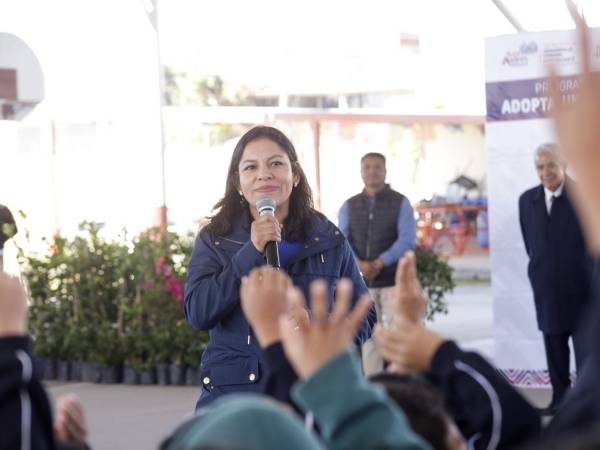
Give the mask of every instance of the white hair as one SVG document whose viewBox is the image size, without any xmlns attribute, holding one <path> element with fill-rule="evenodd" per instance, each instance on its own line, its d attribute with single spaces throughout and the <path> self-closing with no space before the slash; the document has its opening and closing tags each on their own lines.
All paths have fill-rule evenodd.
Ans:
<svg viewBox="0 0 600 450">
<path fill-rule="evenodd" d="M 559 146 L 555 143 L 544 143 L 537 147 L 534 153 L 534 161 L 537 162 L 537 160 L 542 153 L 549 153 L 555 156 L 557 161 L 562 162 L 564 161 L 561 155 Z"/>
</svg>

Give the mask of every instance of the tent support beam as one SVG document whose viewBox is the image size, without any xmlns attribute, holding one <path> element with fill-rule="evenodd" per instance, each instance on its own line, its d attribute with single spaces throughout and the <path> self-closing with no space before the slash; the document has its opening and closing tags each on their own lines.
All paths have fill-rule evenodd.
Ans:
<svg viewBox="0 0 600 450">
<path fill-rule="evenodd" d="M 505 6 L 502 0 L 492 0 L 492 1 L 498 9 L 508 21 L 516 30 L 519 33 L 526 31 L 510 10 Z"/>
</svg>

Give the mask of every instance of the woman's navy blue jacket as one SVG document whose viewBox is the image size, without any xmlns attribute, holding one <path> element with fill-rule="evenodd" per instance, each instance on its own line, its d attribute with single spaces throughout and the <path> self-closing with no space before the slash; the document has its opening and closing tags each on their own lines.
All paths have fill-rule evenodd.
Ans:
<svg viewBox="0 0 600 450">
<path fill-rule="evenodd" d="M 265 264 L 265 258 L 254 246 L 250 239 L 250 217 L 245 215 L 238 220 L 228 237 L 216 236 L 206 227 L 199 233 L 189 266 L 185 289 L 185 314 L 188 322 L 196 328 L 209 331 L 210 341 L 201 358 L 201 373 L 202 391 L 197 407 L 204 406 L 224 393 L 250 391 L 261 392 L 266 378 L 260 348 L 240 306 L 239 293 L 241 278 L 246 275 L 254 268 Z M 307 299 L 310 283 L 317 279 L 325 279 L 329 286 L 329 302 L 332 304 L 337 281 L 343 277 L 351 279 L 354 286 L 353 301 L 368 290 L 360 273 L 348 242 L 339 229 L 323 216 L 316 214 L 313 225 L 299 254 L 292 258 L 285 269 L 295 285 L 301 288 Z M 373 309 L 356 336 L 357 345 L 369 339 L 376 319 Z"/>
</svg>

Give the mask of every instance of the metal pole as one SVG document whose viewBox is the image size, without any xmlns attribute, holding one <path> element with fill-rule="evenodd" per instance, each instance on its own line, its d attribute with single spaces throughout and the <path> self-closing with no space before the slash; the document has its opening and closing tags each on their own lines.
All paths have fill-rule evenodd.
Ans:
<svg viewBox="0 0 600 450">
<path fill-rule="evenodd" d="M 56 167 L 56 125 L 54 119 L 51 118 L 49 124 L 50 134 L 51 165 L 50 163 L 51 177 L 52 201 L 53 227 L 53 235 L 56 236 L 60 235 L 59 209 L 58 202 L 58 193 Z"/>
<path fill-rule="evenodd" d="M 315 197 L 315 206 L 317 210 L 321 211 L 321 190 L 320 149 L 320 125 L 321 125 L 319 121 L 315 121 L 310 125 L 312 125 L 313 137 L 313 143 L 315 163 L 315 174 L 316 178 Z"/>
<path fill-rule="evenodd" d="M 502 2 L 502 0 L 492 0 L 492 1 L 498 9 L 516 30 L 519 33 L 526 31 L 520 23 L 512 13 Z"/>
<path fill-rule="evenodd" d="M 162 193 L 162 204 L 157 211 L 157 222 L 163 233 L 166 234 L 168 219 L 167 213 L 166 190 L 165 150 L 165 139 L 163 113 L 165 84 L 160 47 L 158 16 L 158 0 L 145 0 L 143 3 L 148 16 L 155 31 L 155 34 L 159 82 L 158 84 L 159 102 L 159 117 L 160 125 L 159 129 L 160 135 L 160 154 Z"/>
</svg>

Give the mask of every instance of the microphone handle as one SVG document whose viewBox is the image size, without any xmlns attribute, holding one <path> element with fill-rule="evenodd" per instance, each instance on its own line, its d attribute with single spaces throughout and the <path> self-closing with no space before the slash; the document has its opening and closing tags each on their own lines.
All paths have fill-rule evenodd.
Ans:
<svg viewBox="0 0 600 450">
<path fill-rule="evenodd" d="M 267 263 L 269 265 L 276 269 L 280 269 L 280 261 L 279 254 L 278 243 L 274 241 L 270 241 L 265 245 L 265 249 L 264 251 Z"/>
</svg>

